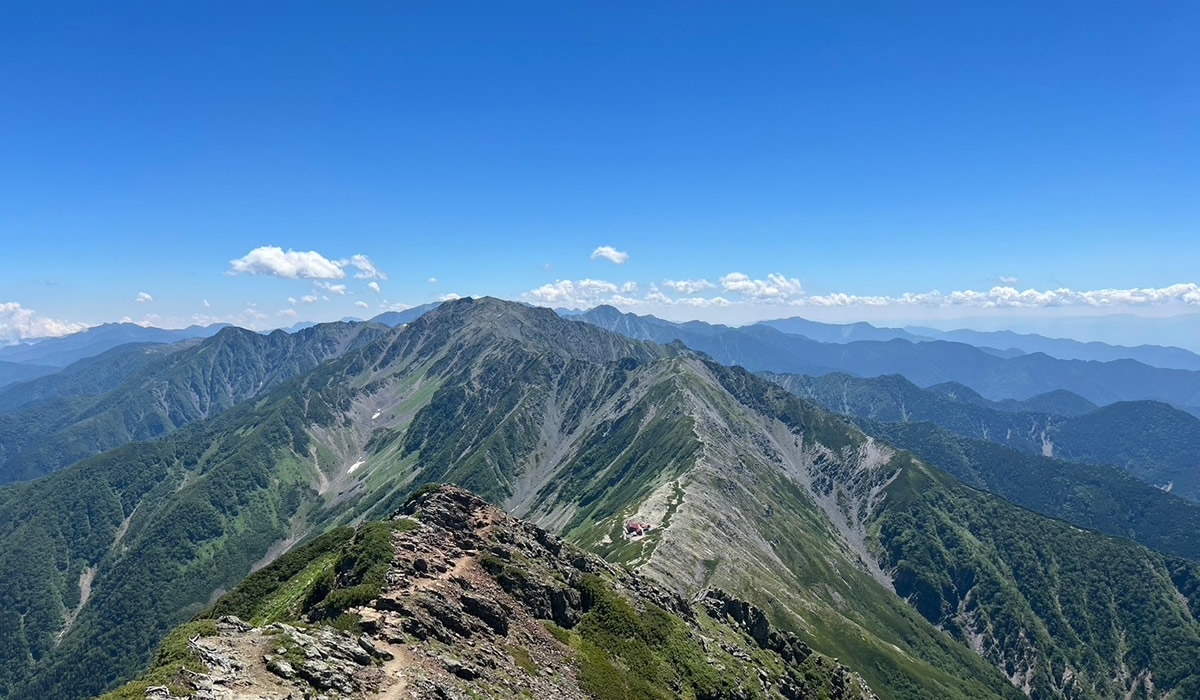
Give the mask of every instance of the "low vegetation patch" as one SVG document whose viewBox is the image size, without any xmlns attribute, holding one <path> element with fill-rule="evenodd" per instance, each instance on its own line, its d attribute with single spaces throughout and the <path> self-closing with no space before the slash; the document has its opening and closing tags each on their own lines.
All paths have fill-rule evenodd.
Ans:
<svg viewBox="0 0 1200 700">
<path fill-rule="evenodd" d="M 166 686 L 170 689 L 172 696 L 186 696 L 189 690 L 174 684 L 184 668 L 194 672 L 205 673 L 208 669 L 194 652 L 189 649 L 188 643 L 190 639 L 199 636 L 213 636 L 217 634 L 216 621 L 209 619 L 191 621 L 176 628 L 163 640 L 157 651 L 151 671 L 137 680 L 126 684 L 100 697 L 99 700 L 144 700 L 148 688 L 158 686 Z"/>
<path fill-rule="evenodd" d="M 291 591 L 301 574 L 311 571 L 316 562 L 332 563 L 336 552 L 355 536 L 355 529 L 348 527 L 338 528 L 286 553 L 267 566 L 250 575 L 233 590 L 220 598 L 215 605 L 197 617 L 215 619 L 225 615 L 233 615 L 260 624 L 289 619 L 288 611 L 291 603 L 298 602 L 305 590 Z"/>
<path fill-rule="evenodd" d="M 605 581 L 597 576 L 586 576 L 581 587 L 588 610 L 576 629 L 580 639 L 581 686 L 600 700 L 622 700 L 626 698 L 717 698 L 734 696 L 738 687 L 738 673 L 722 673 L 707 663 L 707 655 L 682 621 L 659 607 L 649 604 L 640 613 Z M 677 694 L 669 689 L 679 689 Z"/>
<path fill-rule="evenodd" d="M 353 540 L 344 547 L 335 565 L 321 574 L 309 589 L 303 605 L 304 610 L 315 618 L 335 619 L 348 609 L 366 604 L 378 596 L 386 581 L 386 575 L 394 555 L 392 540 L 393 534 L 415 528 L 416 524 L 408 519 L 368 523 L 360 527 L 355 534 Z"/>
</svg>

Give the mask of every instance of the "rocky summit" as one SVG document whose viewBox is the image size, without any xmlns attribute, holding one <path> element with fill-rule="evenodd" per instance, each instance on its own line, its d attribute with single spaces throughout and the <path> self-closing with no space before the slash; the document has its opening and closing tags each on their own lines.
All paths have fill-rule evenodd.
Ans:
<svg viewBox="0 0 1200 700">
<path fill-rule="evenodd" d="M 866 700 L 876 697 L 856 673 L 776 627 L 762 610 L 719 589 L 705 589 L 689 600 L 623 568 L 608 563 L 531 524 L 512 517 L 461 488 L 442 485 L 420 491 L 387 522 L 366 524 L 349 533 L 331 533 L 290 553 L 250 577 L 205 612 L 167 637 L 152 670 L 104 698 L 193 698 L 200 700 L 333 698 L 817 698 Z"/>
</svg>

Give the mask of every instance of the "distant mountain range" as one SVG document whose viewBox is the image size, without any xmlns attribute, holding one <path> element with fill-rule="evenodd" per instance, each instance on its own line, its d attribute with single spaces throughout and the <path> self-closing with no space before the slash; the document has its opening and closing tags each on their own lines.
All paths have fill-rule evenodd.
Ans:
<svg viewBox="0 0 1200 700">
<path fill-rule="evenodd" d="M 1035 334 L 1022 334 L 1009 331 L 977 331 L 964 329 L 944 331 L 926 327 L 908 326 L 904 328 L 878 327 L 868 323 L 832 324 L 812 321 L 798 317 L 766 321 L 759 323 L 784 332 L 828 343 L 845 343 L 863 340 L 885 341 L 899 339 L 917 342 L 940 340 L 963 343 L 982 348 L 989 348 L 1010 357 L 1016 354 L 1042 353 L 1060 359 L 1093 360 L 1103 362 L 1130 359 L 1155 367 L 1200 371 L 1200 354 L 1178 347 L 1147 345 L 1129 347 L 1098 342 L 1085 342 L 1064 338 L 1053 338 Z"/>
<path fill-rule="evenodd" d="M 774 328 L 785 333 L 802 336 L 825 343 L 845 343 L 864 340 L 883 341 L 901 339 L 916 342 L 932 340 L 932 336 L 913 333 L 900 328 L 878 327 L 866 322 L 860 322 L 845 324 L 835 324 L 813 321 L 799 317 L 764 321 L 757 324 Z"/>
<path fill-rule="evenodd" d="M 45 365 L 62 368 L 82 359 L 95 356 L 119 345 L 130 343 L 172 343 L 192 338 L 210 337 L 230 324 L 195 325 L 182 329 L 166 329 L 147 327 L 132 323 L 107 323 L 64 336 L 35 339 L 0 348 L 0 361 Z"/>
<path fill-rule="evenodd" d="M 895 700 L 1023 698 L 1195 697 L 1200 690 L 1200 564 L 1140 545 L 1149 540 L 1174 553 L 1194 547 L 1195 505 L 1131 482 L 1137 500 L 1123 501 L 1112 469 L 1092 509 L 1049 517 L 985 491 L 742 368 L 726 367 L 683 346 L 644 343 L 540 309 L 493 299 L 461 299 L 377 335 L 261 392 L 263 357 L 246 343 L 295 343 L 295 336 L 231 331 L 165 358 L 189 369 L 127 406 L 156 412 L 164 396 L 185 407 L 193 384 L 211 377 L 219 388 L 243 370 L 210 372 L 202 357 L 247 358 L 241 402 L 150 441 L 125 444 L 33 481 L 0 487 L 0 697 L 82 699 L 106 691 L 152 664 L 150 684 L 164 685 L 224 669 L 217 661 L 175 679 L 158 664 L 190 661 L 216 643 L 219 621 L 186 627 L 153 652 L 174 626 L 192 619 L 228 590 L 223 609 L 259 616 L 365 631 L 389 627 L 401 669 L 429 649 L 414 636 L 445 628 L 434 662 L 465 675 L 498 628 L 464 642 L 480 613 L 498 621 L 497 585 L 542 616 L 504 642 L 518 648 L 533 638 L 583 657 L 579 666 L 542 674 L 547 680 L 582 673 L 592 698 L 753 697 L 785 673 L 780 661 L 761 652 L 791 632 L 805 646 L 854 670 L 879 697 Z M 589 584 L 599 570 L 537 530 L 477 507 L 456 516 L 419 484 L 457 483 L 580 548 L 655 581 L 655 588 L 623 576 L 623 590 Z M 1017 461 L 994 461 L 978 450 L 947 466 L 1000 492 L 1030 455 L 1008 450 Z M 698 592 L 719 588 L 740 601 L 708 621 L 687 611 Z M 1061 469 L 1053 488 L 1085 500 L 1092 486 L 1085 469 Z M 692 646 L 649 603 L 696 621 L 709 641 Z M 743 642 L 727 648 L 713 623 L 742 625 Z M 389 596 L 418 575 L 438 579 L 391 604 Z M 307 663 L 281 636 L 265 653 Z M 496 657 L 487 674 L 525 657 L 515 648 Z M 245 576 L 293 546 L 299 554 Z M 226 620 L 229 640 L 254 633 Z M 229 352 L 196 352 L 216 341 L 231 343 Z M 719 666 L 732 648 L 745 667 Z M 1036 484 L 1012 492 L 1012 499 L 1036 497 Z M 1136 540 L 1100 534 L 1126 525 Z M 824 665 L 800 676 L 824 684 Z M 755 685 L 731 687 L 720 682 L 744 677 Z M 631 537 L 630 521 L 652 527 Z M 552 614 L 577 608 L 585 619 Z M 456 504 L 470 497 L 442 490 Z"/>
<path fill-rule="evenodd" d="M 958 328 L 968 328 L 984 331 L 1013 331 L 1026 334 L 1039 334 L 1046 337 L 1088 339 L 1116 345 L 1128 345 L 1131 339 L 1166 347 L 1178 347 L 1200 354 L 1200 313 L 1193 312 L 1166 316 L 1148 316 L 1126 313 L 1083 316 L 1034 316 L 1021 318 L 987 317 L 964 317 L 954 322 Z"/>
<path fill-rule="evenodd" d="M 1200 370 L 1200 354 L 1178 347 L 1154 345 L 1141 345 L 1130 347 L 1097 342 L 1085 342 L 1064 338 L 1052 338 L 1035 334 L 1020 334 L 1009 331 L 983 332 L 963 329 L 950 331 L 940 331 L 931 328 L 907 327 L 907 331 L 934 339 L 1001 348 L 1014 348 L 1026 353 L 1043 353 L 1061 359 L 1073 359 L 1106 362 L 1124 359 L 1131 359 L 1156 367 L 1192 370 Z"/>
<path fill-rule="evenodd" d="M 995 401 L 1006 399 L 1021 400 L 1063 388 L 1099 405 L 1128 400 L 1155 399 L 1200 414 L 1200 372 L 1152 367 L 1130 359 L 1107 362 L 1056 359 L 1040 352 L 1005 358 L 971 345 L 946 341 L 870 340 L 830 343 L 786 333 L 765 324 L 736 328 L 693 322 L 676 324 L 661 319 L 620 312 L 612 307 L 601 305 L 575 318 L 633 337 L 660 343 L 679 341 L 726 364 L 743 366 L 753 371 L 773 371 L 817 376 L 839 371 L 865 377 L 900 373 L 921 387 L 956 381 Z"/>
</svg>

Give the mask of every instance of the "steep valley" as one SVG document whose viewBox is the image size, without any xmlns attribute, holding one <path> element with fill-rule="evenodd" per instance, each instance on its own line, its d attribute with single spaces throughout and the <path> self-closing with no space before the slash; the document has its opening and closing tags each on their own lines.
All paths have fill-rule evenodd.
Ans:
<svg viewBox="0 0 1200 700">
<path fill-rule="evenodd" d="M 1198 565 L 1037 515 L 963 485 L 947 474 L 858 430 L 853 424 L 741 369 L 727 368 L 681 347 L 641 343 L 552 312 L 491 299 L 451 301 L 213 418 L 195 422 L 153 442 L 128 444 L 32 482 L 0 488 L 2 669 L 0 696 L 86 698 L 134 676 L 173 626 L 204 610 L 279 546 L 393 516 L 424 482 L 456 483 L 606 559 L 614 572 L 633 569 L 690 602 L 717 588 L 762 610 L 771 625 L 854 671 L 879 698 L 1014 698 L 1196 697 L 1200 641 Z M 63 620 L 78 604 L 81 574 L 95 568 L 91 595 L 62 639 Z M 627 536 L 629 521 L 652 525 L 647 535 Z"/>
</svg>

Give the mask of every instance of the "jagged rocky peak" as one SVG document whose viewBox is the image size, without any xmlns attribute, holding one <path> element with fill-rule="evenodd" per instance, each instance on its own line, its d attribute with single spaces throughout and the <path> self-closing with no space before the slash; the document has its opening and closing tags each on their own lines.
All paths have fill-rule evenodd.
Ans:
<svg viewBox="0 0 1200 700">
<path fill-rule="evenodd" d="M 345 537 L 339 550 L 319 552 L 311 564 L 281 560 L 248 579 L 209 610 L 207 625 L 175 636 L 186 641 L 185 661 L 174 670 L 161 664 L 143 679 L 118 691 L 113 697 L 192 698 L 207 700 L 242 698 L 430 698 L 799 698 L 868 699 L 876 697 L 855 672 L 813 651 L 793 635 L 773 627 L 763 611 L 720 590 L 706 590 L 690 601 L 622 568 L 612 566 L 533 525 L 510 516 L 462 488 L 441 486 L 420 491 L 387 523 L 372 523 Z M 384 533 L 386 558 L 380 580 L 362 596 L 373 554 L 368 541 Z M 270 590 L 281 565 L 300 570 Z M 237 607 L 250 620 L 220 613 Z M 256 595 L 261 602 L 248 608 L 243 603 Z"/>
</svg>

